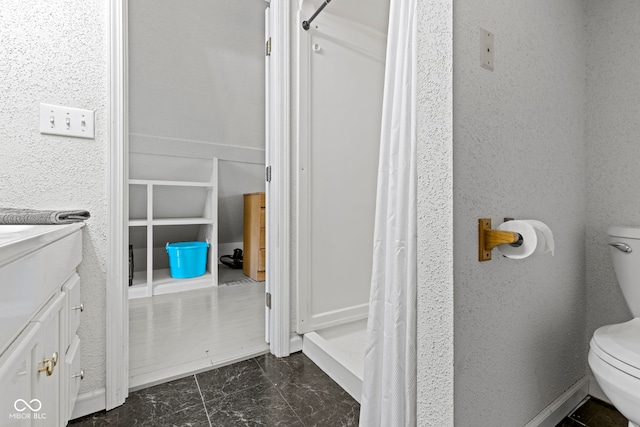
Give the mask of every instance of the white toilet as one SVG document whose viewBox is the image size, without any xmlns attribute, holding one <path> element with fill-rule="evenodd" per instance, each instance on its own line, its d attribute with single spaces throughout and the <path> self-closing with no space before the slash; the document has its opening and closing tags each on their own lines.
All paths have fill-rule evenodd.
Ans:
<svg viewBox="0 0 640 427">
<path fill-rule="evenodd" d="M 608 230 L 608 242 L 617 279 L 634 319 L 624 323 L 604 326 L 596 330 L 590 344 L 588 361 L 596 380 L 613 405 L 629 420 L 629 427 L 640 427 L 640 227 L 611 226 Z"/>
</svg>

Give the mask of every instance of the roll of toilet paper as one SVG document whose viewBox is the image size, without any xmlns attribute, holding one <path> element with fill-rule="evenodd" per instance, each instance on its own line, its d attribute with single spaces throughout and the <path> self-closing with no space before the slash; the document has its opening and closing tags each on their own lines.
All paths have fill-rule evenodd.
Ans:
<svg viewBox="0 0 640 427">
<path fill-rule="evenodd" d="M 509 244 L 503 244 L 498 246 L 499 251 L 506 257 L 514 259 L 522 259 L 534 255 L 540 255 L 548 253 L 554 254 L 554 240 L 553 235 L 549 227 L 541 221 L 533 220 L 512 220 L 500 224 L 497 228 L 498 230 L 516 232 L 522 236 L 524 242 L 519 246 L 513 246 Z"/>
</svg>

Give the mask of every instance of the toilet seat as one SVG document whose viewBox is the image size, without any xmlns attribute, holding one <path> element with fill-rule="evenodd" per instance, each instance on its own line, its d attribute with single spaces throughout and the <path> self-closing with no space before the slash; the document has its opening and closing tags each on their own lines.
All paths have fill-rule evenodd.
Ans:
<svg viewBox="0 0 640 427">
<path fill-rule="evenodd" d="M 624 323 L 604 326 L 595 331 L 590 345 L 595 354 L 607 363 L 628 374 L 640 379 L 640 318 L 636 318 Z"/>
</svg>

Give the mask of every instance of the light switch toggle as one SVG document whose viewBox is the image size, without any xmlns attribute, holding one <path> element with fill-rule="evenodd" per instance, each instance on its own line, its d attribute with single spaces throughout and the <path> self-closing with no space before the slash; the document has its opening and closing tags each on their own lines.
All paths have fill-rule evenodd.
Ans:
<svg viewBox="0 0 640 427">
<path fill-rule="evenodd" d="M 95 136 L 95 112 L 91 110 L 80 109 L 76 108 L 40 103 L 40 133 L 45 134 L 57 135 L 93 139 Z"/>
</svg>

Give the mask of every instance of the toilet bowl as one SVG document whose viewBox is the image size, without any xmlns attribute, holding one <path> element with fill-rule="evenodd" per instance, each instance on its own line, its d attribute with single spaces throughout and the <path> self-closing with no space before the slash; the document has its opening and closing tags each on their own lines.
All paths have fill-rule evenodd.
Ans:
<svg viewBox="0 0 640 427">
<path fill-rule="evenodd" d="M 629 427 L 640 427 L 640 227 L 611 226 L 608 230 L 608 242 L 617 280 L 621 290 L 634 319 L 624 323 L 604 326 L 596 330 L 590 343 L 588 362 L 597 382 L 610 401 L 629 421 Z"/>
<path fill-rule="evenodd" d="M 617 409 L 629 420 L 629 427 L 637 427 L 640 423 L 640 318 L 636 318 L 628 322 L 601 327 L 595 332 L 590 344 L 590 349 L 588 357 L 588 361 L 596 380 L 604 392 Z"/>
</svg>

